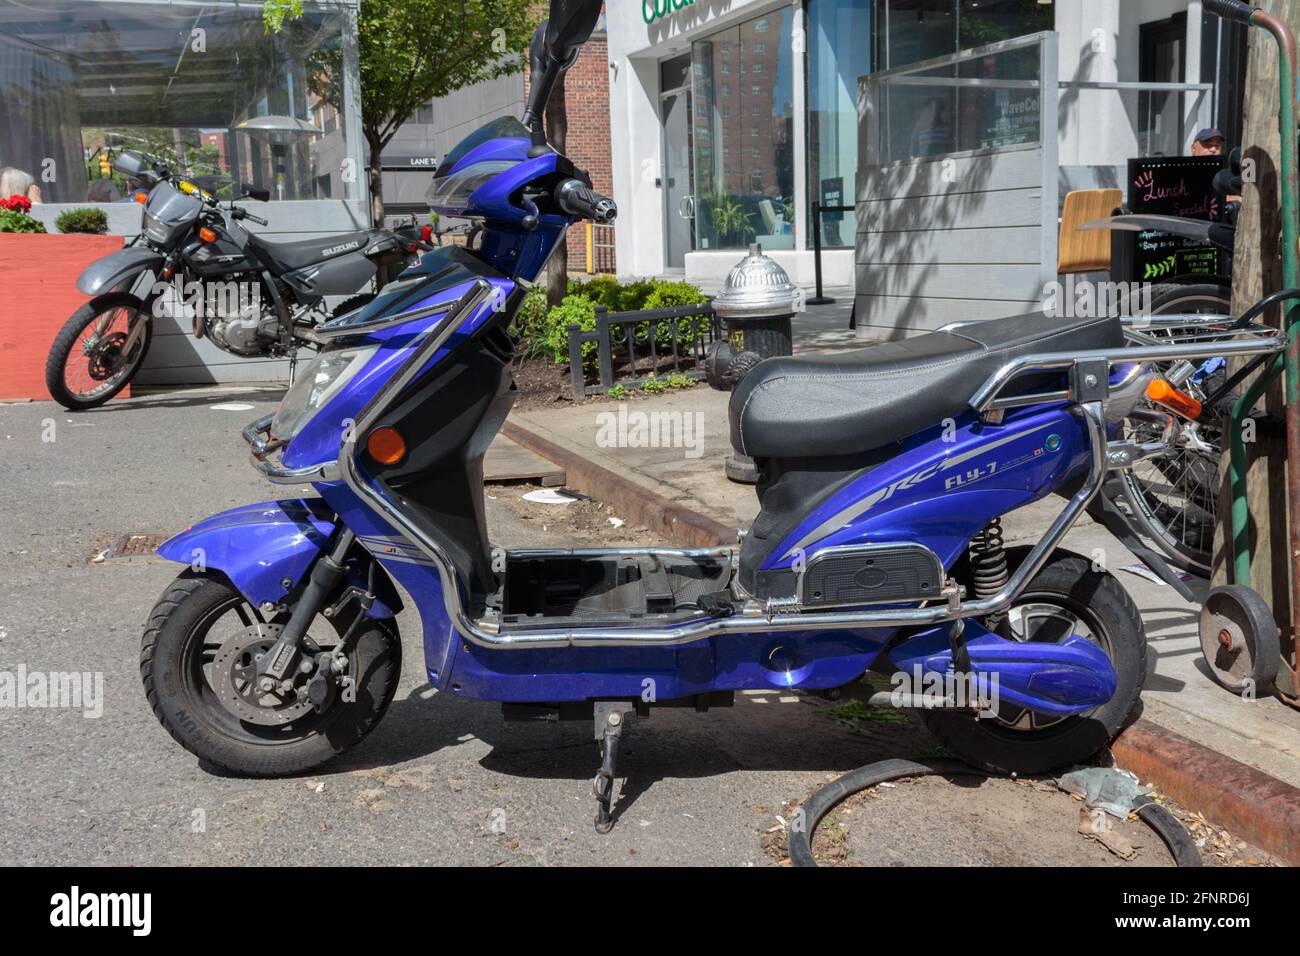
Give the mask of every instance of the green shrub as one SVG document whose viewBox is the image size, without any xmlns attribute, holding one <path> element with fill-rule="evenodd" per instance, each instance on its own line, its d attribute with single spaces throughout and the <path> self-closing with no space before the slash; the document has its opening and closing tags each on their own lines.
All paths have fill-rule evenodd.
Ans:
<svg viewBox="0 0 1300 956">
<path fill-rule="evenodd" d="M 607 396 L 614 400 L 621 400 L 627 397 L 630 391 L 627 386 L 620 384 L 615 384 L 607 390 Z"/>
<path fill-rule="evenodd" d="M 692 388 L 697 381 L 682 373 L 675 373 L 668 376 L 664 380 L 669 388 L 677 389 Z"/>
<path fill-rule="evenodd" d="M 646 311 L 707 303 L 708 299 L 693 283 L 679 281 L 654 281 L 652 291 L 646 296 L 642 308 Z M 679 355 L 702 336 L 707 320 L 706 316 L 692 316 L 676 319 Z M 661 322 L 656 325 L 656 346 L 662 352 L 672 350 L 672 322 Z M 648 325 L 637 327 L 637 344 L 645 344 L 648 338 Z"/>
<path fill-rule="evenodd" d="M 87 207 L 67 210 L 58 215 L 55 222 L 56 227 L 61 233 L 70 234 L 105 234 L 108 230 L 108 217 L 106 212 L 101 209 Z"/>
<path fill-rule="evenodd" d="M 586 282 L 571 279 L 568 288 L 568 294 L 573 295 L 584 295 L 598 305 L 603 305 L 611 311 L 618 311 L 622 309 L 622 292 L 623 288 L 615 277 L 607 275 L 599 275 Z"/>
<path fill-rule="evenodd" d="M 32 218 L 21 211 L 8 209 L 0 209 L 0 233 L 15 233 L 38 234 L 47 232 L 45 226 L 39 221 Z"/>
<path fill-rule="evenodd" d="M 547 304 L 547 290 L 541 286 L 536 286 L 528 290 L 520 307 L 513 320 L 513 330 L 521 339 L 518 349 L 521 356 L 526 359 L 534 359 L 542 357 L 548 351 L 545 342 L 546 329 L 545 324 L 549 308 Z"/>
<path fill-rule="evenodd" d="M 571 279 L 568 286 L 569 293 L 558 307 L 547 310 L 546 290 L 540 286 L 529 290 L 514 321 L 514 329 L 521 339 L 519 351 L 524 358 L 552 357 L 558 365 L 569 362 L 568 324 L 575 323 L 585 332 L 595 331 L 596 306 L 602 305 L 612 312 L 628 312 L 706 303 L 708 299 L 697 287 L 685 281 L 639 280 L 622 286 L 611 276 L 597 276 L 587 282 Z M 707 320 L 699 316 L 677 320 L 680 354 L 700 336 Z M 672 346 L 672 323 L 662 322 L 656 325 L 655 343 L 660 354 L 670 353 Z M 648 349 L 651 324 L 639 323 L 632 331 L 634 344 L 641 355 Z M 597 343 L 589 342 L 582 345 L 583 361 L 589 361 L 596 355 Z"/>
<path fill-rule="evenodd" d="M 647 298 L 658 284 L 655 280 L 645 279 L 639 279 L 622 286 L 618 304 L 619 311 L 637 311 L 643 309 Z"/>
<path fill-rule="evenodd" d="M 657 394 L 665 392 L 669 387 L 665 380 L 657 378 L 652 378 L 645 381 L 641 384 L 641 389 L 647 393 L 652 394 Z"/>
<path fill-rule="evenodd" d="M 569 324 L 576 324 L 585 332 L 595 331 L 595 303 L 585 295 L 567 295 L 560 304 L 548 312 L 543 323 L 541 339 L 545 351 L 553 357 L 556 364 L 564 364 L 569 361 L 568 328 Z M 584 362 L 594 359 L 597 351 L 597 344 L 593 342 L 582 343 L 582 355 Z"/>
</svg>

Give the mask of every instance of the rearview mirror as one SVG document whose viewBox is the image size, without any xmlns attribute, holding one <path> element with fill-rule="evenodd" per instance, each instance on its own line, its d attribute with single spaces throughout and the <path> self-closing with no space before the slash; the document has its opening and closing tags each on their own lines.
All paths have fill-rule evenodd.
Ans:
<svg viewBox="0 0 1300 956">
<path fill-rule="evenodd" d="M 567 62 L 578 48 L 591 36 L 599 17 L 603 0 L 551 0 L 545 39 L 546 49 L 552 59 L 562 63 Z"/>
<path fill-rule="evenodd" d="M 112 168 L 128 177 L 141 177 L 152 172 L 151 166 L 142 154 L 132 150 L 122 150 L 113 158 Z"/>
</svg>

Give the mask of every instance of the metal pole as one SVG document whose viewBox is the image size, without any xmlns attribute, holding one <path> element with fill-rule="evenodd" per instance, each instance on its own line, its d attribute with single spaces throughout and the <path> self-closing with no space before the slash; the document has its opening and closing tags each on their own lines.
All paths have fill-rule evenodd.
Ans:
<svg viewBox="0 0 1300 956">
<path fill-rule="evenodd" d="M 815 278 L 816 292 L 815 296 L 807 301 L 806 305 L 821 305 L 834 304 L 837 300 L 824 295 L 823 288 L 821 220 L 823 209 L 820 200 L 813 200 L 811 222 L 813 230 L 813 240 L 815 263 Z"/>
<path fill-rule="evenodd" d="M 1235 583 L 1251 586 L 1251 547 L 1247 495 L 1247 459 L 1241 425 L 1255 403 L 1280 373 L 1285 372 L 1288 463 L 1287 478 L 1291 579 L 1291 648 L 1300 640 L 1300 578 L 1295 571 L 1300 561 L 1300 523 L 1295 512 L 1300 495 L 1300 307 L 1293 304 L 1288 310 L 1284 324 L 1288 339 L 1288 352 L 1279 354 L 1233 409 L 1230 433 L 1230 472 L 1232 495 L 1232 538 Z M 1284 282 L 1289 287 L 1300 279 L 1300 226 L 1296 159 L 1297 75 L 1297 49 L 1294 34 L 1282 19 L 1258 9 L 1250 16 L 1250 24 L 1270 31 L 1279 47 L 1280 117 Z M 1284 653 L 1283 664 L 1295 674 Z"/>
</svg>

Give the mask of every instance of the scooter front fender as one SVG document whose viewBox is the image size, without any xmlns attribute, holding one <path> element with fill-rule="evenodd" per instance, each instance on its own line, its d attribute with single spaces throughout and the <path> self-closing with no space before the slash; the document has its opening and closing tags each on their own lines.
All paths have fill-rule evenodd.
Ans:
<svg viewBox="0 0 1300 956">
<path fill-rule="evenodd" d="M 169 539 L 157 548 L 158 555 L 200 570 L 219 571 L 253 606 L 282 603 L 304 584 L 313 565 L 330 543 L 337 523 L 334 514 L 321 499 L 286 499 L 243 506 L 213 515 Z M 380 568 L 375 576 L 376 598 L 367 614 L 373 618 L 392 618 L 402 609 L 401 601 L 388 575 Z M 365 589 L 368 582 L 368 567 L 350 567 L 346 582 Z"/>
<path fill-rule="evenodd" d="M 1059 717 L 1080 713 L 1107 703 L 1115 693 L 1118 678 L 1108 656 L 1099 646 L 1078 635 L 1070 635 L 1058 643 L 1017 642 L 1000 637 L 971 621 L 966 621 L 963 642 L 970 659 L 970 674 L 976 678 L 979 695 L 999 704 L 1012 704 L 1046 716 Z M 914 684 L 928 677 L 935 686 L 947 687 L 941 681 L 960 676 L 953 671 L 953 655 L 942 629 L 918 635 L 900 644 L 888 656 L 893 666 Z M 913 687 L 913 693 L 920 693 L 927 688 Z"/>
</svg>

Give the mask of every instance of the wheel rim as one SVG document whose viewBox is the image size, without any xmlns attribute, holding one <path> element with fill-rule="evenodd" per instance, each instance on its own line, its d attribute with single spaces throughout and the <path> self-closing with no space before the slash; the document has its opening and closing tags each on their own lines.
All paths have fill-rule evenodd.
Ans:
<svg viewBox="0 0 1300 956">
<path fill-rule="evenodd" d="M 1212 557 L 1218 500 L 1218 468 L 1221 431 L 1217 426 L 1195 425 L 1182 429 L 1177 447 L 1162 455 L 1147 459 L 1124 471 L 1123 476 L 1131 506 L 1141 510 L 1151 535 L 1163 550 L 1207 571 Z M 1207 294 L 1192 294 L 1165 301 L 1155 314 L 1184 314 L 1224 315 L 1227 305 L 1222 298 Z M 1131 419 L 1125 421 L 1126 439 L 1142 443 L 1159 441 L 1164 433 L 1162 424 Z M 1218 371 L 1201 383 L 1187 382 L 1182 389 L 1202 402 L 1223 377 Z M 1150 335 L 1173 342 L 1197 342 L 1198 329 L 1151 330 Z M 1159 373 L 1165 373 L 1173 363 L 1158 363 L 1152 366 Z"/>
<path fill-rule="evenodd" d="M 189 634 L 182 652 L 181 667 L 186 693 L 211 724 L 229 736 L 242 739 L 255 738 L 264 743 L 292 742 L 318 730 L 339 712 L 339 695 L 320 713 L 309 707 L 286 708 L 278 711 L 281 719 L 272 716 L 278 712 L 272 709 L 266 720 L 242 719 L 248 712 L 231 701 L 230 675 L 254 664 L 249 647 L 240 647 L 241 641 L 259 643 L 250 633 L 259 630 L 266 635 L 278 635 L 282 623 L 266 621 L 258 610 L 237 596 L 220 603 L 201 619 Z M 304 637 L 304 647 L 313 654 L 336 647 L 339 640 L 331 627 L 327 638 L 320 642 Z M 257 696 L 236 685 L 234 691 L 249 705 Z M 355 673 L 355 658 L 349 653 L 349 673 Z"/>
<path fill-rule="evenodd" d="M 1090 610 L 1059 595 L 1045 594 L 1026 594 L 1008 611 L 1006 620 L 997 629 L 1002 636 L 1023 643 L 1060 643 L 1073 635 L 1085 638 L 1100 647 L 1114 666 L 1115 660 L 1114 645 L 1109 635 Z M 1073 715 L 1055 717 L 1039 714 L 1022 707 L 1004 704 L 999 707 L 996 716 L 980 723 L 990 725 L 994 729 L 1012 734 L 1039 733 L 1061 725 L 1075 718 L 1087 718 L 1096 708 Z"/>
<path fill-rule="evenodd" d="M 83 401 L 92 400 L 119 387 L 129 375 L 142 353 L 144 345 L 144 334 L 138 337 L 129 355 L 122 354 L 121 349 L 126 342 L 133 325 L 141 319 L 138 310 L 127 306 L 114 306 L 93 317 L 85 324 L 65 357 L 62 379 L 65 387 L 72 396 Z"/>
</svg>

